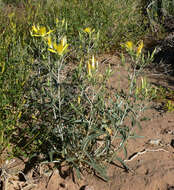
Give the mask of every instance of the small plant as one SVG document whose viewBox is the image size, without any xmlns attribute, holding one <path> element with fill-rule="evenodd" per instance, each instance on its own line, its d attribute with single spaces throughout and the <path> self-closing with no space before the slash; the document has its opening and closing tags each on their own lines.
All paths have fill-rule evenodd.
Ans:
<svg viewBox="0 0 174 190">
<path fill-rule="evenodd" d="M 79 60 L 82 56 L 83 57 L 86 55 L 92 56 L 97 50 L 99 41 L 99 30 L 96 34 L 95 29 L 91 29 L 90 27 L 86 27 L 86 28 L 81 30 L 79 33 L 79 48 L 78 52 Z"/>
<path fill-rule="evenodd" d="M 135 94 L 135 84 L 136 78 L 144 66 L 146 62 L 142 54 L 143 42 L 139 44 L 135 55 L 132 45 L 127 43 L 125 45 L 135 63 L 141 67 L 137 70 L 135 66 L 133 74 L 129 76 L 130 84 L 129 94 L 123 91 L 121 93 L 116 90 L 113 95 L 107 89 L 107 82 L 112 73 L 110 65 L 104 73 L 100 73 L 98 68 L 100 64 L 97 60 L 93 50 L 99 38 L 99 33 L 91 28 L 87 27 L 79 32 L 79 44 L 81 44 L 81 58 L 78 64 L 73 68 L 69 65 L 68 58 L 68 53 L 71 52 L 71 44 L 65 33 L 68 30 L 66 22 L 57 22 L 56 27 L 59 27 L 59 31 L 44 26 L 34 25 L 30 31 L 33 41 L 33 53 L 37 53 L 37 58 L 34 60 L 32 73 L 28 81 L 29 91 L 22 114 L 22 118 L 28 118 L 29 122 L 27 127 L 20 129 L 20 134 L 27 140 L 17 136 L 15 137 L 19 145 L 12 150 L 17 154 L 23 155 L 30 157 L 42 155 L 41 161 L 45 163 L 52 162 L 59 164 L 63 163 L 67 163 L 69 167 L 74 169 L 78 177 L 84 169 L 93 171 L 102 177 L 107 181 L 106 170 L 103 164 L 110 161 L 118 160 L 128 169 L 122 158 L 118 157 L 117 153 L 122 150 L 126 153 L 126 143 L 128 139 L 137 137 L 133 130 L 136 125 L 140 126 L 138 119 L 141 113 L 144 109 L 144 105 L 136 103 L 138 98 Z M 130 125 L 125 125 L 124 121 L 128 118 L 131 119 Z M 119 139 L 119 143 L 116 143 L 116 139 Z M 145 90 L 145 86 L 141 89 Z"/>
<path fill-rule="evenodd" d="M 174 110 L 174 102 L 170 100 L 168 100 L 166 104 L 167 109 L 169 112 L 173 112 Z"/>
<path fill-rule="evenodd" d="M 132 93 L 132 89 L 134 89 L 135 90 L 135 94 L 139 94 L 141 90 L 141 95 L 143 95 L 143 98 L 147 97 L 147 94 L 151 92 L 151 93 L 155 94 L 150 89 L 146 89 L 150 86 L 147 83 L 146 79 L 141 78 L 141 87 L 138 87 L 136 83 L 137 81 L 136 82 L 137 77 L 141 74 L 143 70 L 147 65 L 153 61 L 155 52 L 156 52 L 156 50 L 155 48 L 151 55 L 148 51 L 148 55 L 145 57 L 144 53 L 142 52 L 144 45 L 143 41 L 141 40 L 136 46 L 132 41 L 128 41 L 123 44 L 121 44 L 121 47 L 127 51 L 131 58 L 131 67 L 133 70 L 129 76 L 130 84 L 131 88 L 130 89 L 130 94 Z M 125 63 L 125 59 L 123 54 L 121 54 L 121 58 Z M 135 89 L 136 87 L 136 90 Z"/>
<path fill-rule="evenodd" d="M 156 98 L 157 94 L 157 88 L 155 88 L 149 83 L 148 83 L 146 78 L 141 77 L 141 84 L 138 86 L 137 84 L 136 91 L 136 95 L 140 97 L 140 95 L 142 96 L 142 100 L 145 99 L 152 100 Z"/>
<path fill-rule="evenodd" d="M 152 62 L 153 54 L 146 58 L 143 53 L 143 40 L 136 45 L 129 41 L 123 45 L 131 56 L 133 72 L 129 74 L 130 85 L 128 91 L 115 91 L 111 93 L 108 89 L 107 83 L 112 73 L 112 69 L 109 65 L 102 74 L 100 71 L 101 64 L 97 59 L 97 53 L 110 48 L 117 47 L 120 42 L 129 39 L 139 39 L 144 32 L 144 27 L 140 24 L 142 21 L 138 2 L 131 0 L 125 2 L 121 1 L 97 1 L 85 0 L 82 4 L 80 0 L 74 1 L 53 1 L 47 2 L 47 6 L 41 1 L 32 1 L 22 2 L 22 10 L 18 11 L 18 1 L 14 1 L 16 5 L 12 6 L 12 11 L 8 14 L 3 8 L 0 12 L 0 17 L 2 25 L 0 36 L 1 43 L 0 46 L 0 99 L 1 103 L 0 112 L 0 143 L 1 141 L 0 154 L 5 150 L 12 156 L 24 156 L 30 159 L 36 156 L 42 164 L 52 162 L 61 166 L 62 163 L 66 163 L 69 167 L 74 170 L 79 178 L 83 170 L 92 171 L 107 180 L 105 163 L 109 163 L 116 160 L 121 162 L 126 169 L 128 169 L 122 158 L 118 156 L 119 151 L 123 151 L 126 158 L 126 143 L 129 138 L 135 138 L 138 136 L 134 132 L 134 126 L 140 126 L 139 118 L 145 107 L 143 103 L 139 103 L 140 97 L 145 98 L 148 94 L 148 83 L 143 79 L 140 87 L 137 87 L 137 78 L 148 62 Z M 130 120 L 130 123 L 126 125 L 124 120 Z M 124 61 L 124 54 L 121 59 Z M 7 3 L 12 1 L 3 1 Z"/>
<path fill-rule="evenodd" d="M 156 88 L 156 95 L 153 100 L 154 101 L 159 102 L 157 103 L 161 103 L 163 110 L 166 111 L 172 112 L 173 111 L 173 107 L 174 91 L 172 89 L 161 86 L 157 87 Z"/>
<path fill-rule="evenodd" d="M 141 40 L 137 46 L 134 45 L 132 41 L 128 41 L 124 44 L 121 44 L 122 48 L 125 48 L 131 57 L 132 61 L 133 74 L 131 74 L 130 78 L 134 78 L 135 76 L 135 80 L 131 80 L 132 82 L 132 84 L 130 84 L 136 88 L 135 93 L 139 100 L 139 97 L 142 101 L 146 99 L 147 100 L 154 100 L 159 101 L 164 103 L 165 107 L 164 110 L 166 107 L 168 111 L 173 111 L 173 102 L 167 99 L 170 97 L 170 98 L 173 97 L 173 92 L 172 90 L 161 87 L 155 87 L 148 83 L 146 78 L 141 77 L 141 84 L 139 85 L 135 84 L 137 83 L 136 79 L 137 77 L 147 65 L 153 61 L 156 50 L 156 49 L 150 54 L 148 53 L 146 57 L 142 54 L 143 42 Z M 123 53 L 121 57 L 124 62 L 125 60 L 123 55 Z"/>
</svg>

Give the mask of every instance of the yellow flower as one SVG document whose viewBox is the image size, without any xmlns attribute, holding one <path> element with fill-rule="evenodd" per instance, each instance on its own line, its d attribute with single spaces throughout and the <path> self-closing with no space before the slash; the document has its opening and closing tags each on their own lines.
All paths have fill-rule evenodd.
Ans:
<svg viewBox="0 0 174 190">
<path fill-rule="evenodd" d="M 131 41 L 127 41 L 125 44 L 126 49 L 130 51 L 134 50 L 133 49 L 133 42 Z"/>
<path fill-rule="evenodd" d="M 38 31 L 38 26 L 37 28 L 34 24 L 32 27 L 32 32 L 33 30 L 36 34 Z"/>
<path fill-rule="evenodd" d="M 46 34 L 46 28 L 45 27 L 41 27 L 38 31 L 38 34 L 42 35 L 40 36 L 45 36 Z"/>
<path fill-rule="evenodd" d="M 91 33 L 91 28 L 88 27 L 84 29 L 84 32 L 89 33 Z"/>
<path fill-rule="evenodd" d="M 53 44 L 53 48 L 55 49 L 49 48 L 48 49 L 49 51 L 54 53 L 58 53 L 58 55 L 62 56 L 64 54 L 68 47 L 66 36 L 62 38 L 61 43 L 57 45 L 55 41 Z"/>
<path fill-rule="evenodd" d="M 88 27 L 83 30 L 83 31 L 89 34 L 93 33 L 95 30 L 94 28 L 93 30 L 89 27 Z"/>
<path fill-rule="evenodd" d="M 46 28 L 47 27 L 42 27 L 33 25 L 32 28 L 31 32 L 31 36 L 40 37 L 44 37 L 54 31 L 55 30 L 49 30 L 47 33 Z"/>
<path fill-rule="evenodd" d="M 57 52 L 58 46 L 55 41 L 53 44 L 53 47 L 47 49 L 51 52 L 54 53 L 59 53 Z"/>
<path fill-rule="evenodd" d="M 62 43 L 58 44 L 56 49 L 58 54 L 61 56 L 63 53 L 65 49 Z"/>
<path fill-rule="evenodd" d="M 137 48 L 137 55 L 138 57 L 140 53 L 141 55 L 142 49 L 144 46 L 143 40 L 141 40 Z"/>
</svg>

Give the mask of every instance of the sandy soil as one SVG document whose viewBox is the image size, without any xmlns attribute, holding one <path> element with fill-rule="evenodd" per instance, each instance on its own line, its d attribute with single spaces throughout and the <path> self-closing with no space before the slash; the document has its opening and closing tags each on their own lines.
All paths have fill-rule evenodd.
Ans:
<svg viewBox="0 0 174 190">
<path fill-rule="evenodd" d="M 163 190 L 174 190 L 174 114 L 172 113 L 161 112 L 155 109 L 149 109 L 144 114 L 150 120 L 142 122 L 142 130 L 137 129 L 137 133 L 142 136 L 144 136 L 144 138 L 133 140 L 129 140 L 127 144 L 128 156 L 125 161 L 130 170 L 127 172 L 121 167 L 119 163 L 115 163 L 119 165 L 110 165 L 108 171 L 109 181 L 105 182 L 99 178 L 93 175 L 84 175 L 82 180 L 74 183 L 71 175 L 66 175 L 62 176 L 57 170 L 44 172 L 42 167 L 35 169 L 33 169 L 25 175 L 21 172 L 21 177 L 15 178 L 12 174 L 10 168 L 8 173 L 4 168 L 3 176 L 6 176 L 5 183 L 1 183 L 2 189 L 5 190 L 31 190 L 92 190 Z M 101 65 L 111 64 L 114 73 L 110 80 L 109 85 L 114 88 L 126 88 L 127 82 L 126 78 L 127 74 L 125 67 L 121 66 L 120 60 L 117 55 L 105 55 L 99 58 Z M 168 85 L 167 80 L 164 82 L 164 77 L 158 77 L 159 75 L 155 75 L 151 72 L 147 72 L 147 76 L 150 82 L 166 85 Z M 20 169 L 24 169 L 24 164 L 20 164 L 20 160 L 17 165 Z M 125 63 L 129 66 L 129 61 Z"/>
</svg>

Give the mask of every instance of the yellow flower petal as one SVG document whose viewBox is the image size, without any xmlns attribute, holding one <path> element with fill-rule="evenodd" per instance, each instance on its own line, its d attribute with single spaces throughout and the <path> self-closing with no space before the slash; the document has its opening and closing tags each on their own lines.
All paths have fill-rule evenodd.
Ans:
<svg viewBox="0 0 174 190">
<path fill-rule="evenodd" d="M 132 51 L 133 49 L 133 42 L 132 41 L 128 41 L 125 43 L 125 47 L 129 50 Z"/>
<path fill-rule="evenodd" d="M 52 48 L 52 44 L 51 37 L 49 35 L 47 38 L 48 46 Z"/>
<path fill-rule="evenodd" d="M 49 51 L 53 53 L 57 53 L 58 52 L 50 48 L 48 48 Z"/>
<path fill-rule="evenodd" d="M 34 24 L 32 27 L 32 29 L 36 34 L 38 31 L 38 30 Z"/>
<path fill-rule="evenodd" d="M 32 27 L 31 34 L 33 36 L 39 37 L 43 37 L 49 34 L 55 30 L 48 30 L 50 31 L 46 32 L 46 27 L 41 27 L 37 26 L 37 28 L 34 24 Z"/>
<path fill-rule="evenodd" d="M 67 43 L 63 48 L 63 52 L 65 52 L 67 49 L 69 45 Z"/>
<path fill-rule="evenodd" d="M 89 76 L 92 76 L 91 67 L 91 65 L 89 61 L 87 64 L 87 71 Z"/>
<path fill-rule="evenodd" d="M 63 53 L 63 45 L 62 44 L 58 44 L 56 49 L 59 55 L 62 55 Z"/>
<path fill-rule="evenodd" d="M 88 27 L 83 30 L 87 33 L 91 33 L 91 28 Z"/>
<path fill-rule="evenodd" d="M 137 57 L 140 53 L 141 55 L 142 50 L 144 46 L 143 40 L 141 40 L 137 48 Z"/>
<path fill-rule="evenodd" d="M 45 34 L 47 35 L 53 32 L 55 30 L 50 30 Z"/>
<path fill-rule="evenodd" d="M 57 45 L 55 41 L 53 44 L 54 49 L 57 49 Z"/>
<path fill-rule="evenodd" d="M 61 41 L 61 43 L 57 45 L 55 41 L 53 44 L 53 49 L 47 49 L 50 51 L 54 53 L 56 53 L 54 52 L 58 53 L 58 55 L 62 56 L 65 52 L 68 47 L 68 44 L 66 44 L 66 40 L 64 37 Z"/>
<path fill-rule="evenodd" d="M 91 66 L 92 70 L 95 70 L 95 59 L 93 54 L 92 59 L 92 65 Z"/>
<path fill-rule="evenodd" d="M 44 36 L 46 33 L 46 28 L 45 27 L 41 27 L 38 33 L 42 36 Z"/>
</svg>

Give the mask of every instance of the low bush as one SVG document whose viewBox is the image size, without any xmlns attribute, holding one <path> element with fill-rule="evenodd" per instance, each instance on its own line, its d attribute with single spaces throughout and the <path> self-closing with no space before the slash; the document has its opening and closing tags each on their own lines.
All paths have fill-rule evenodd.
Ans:
<svg viewBox="0 0 174 190">
<path fill-rule="evenodd" d="M 39 157 L 40 161 L 46 163 L 53 162 L 60 165 L 64 163 L 68 164 L 70 168 L 74 168 L 78 178 L 83 169 L 92 170 L 107 180 L 104 163 L 109 163 L 115 160 L 119 160 L 127 170 L 128 169 L 124 162 L 124 158 L 118 156 L 118 151 L 123 150 L 126 156 L 126 148 L 125 144 L 128 139 L 137 137 L 133 130 L 136 125 L 140 126 L 138 119 L 139 115 L 145 108 L 144 103 L 139 102 L 141 95 L 141 101 L 146 95 L 147 87 L 143 82 L 141 88 L 137 88 L 136 83 L 136 79 L 146 64 L 152 60 L 153 56 L 149 55 L 146 59 L 142 53 L 143 44 L 142 40 L 137 46 L 134 46 L 132 41 L 138 41 L 144 33 L 144 25 L 142 25 L 141 8 L 138 1 L 100 1 L 82 0 L 64 1 L 47 1 L 46 4 L 41 1 L 21 1 L 19 6 L 18 1 L 6 9 L 2 9 L 0 18 L 2 23 L 0 38 L 2 42 L 0 52 L 0 82 L 1 90 L 0 99 L 2 103 L 0 109 L 0 117 L 1 115 L 0 127 L 1 155 L 5 149 L 10 156 L 24 156 L 30 159 L 34 157 Z M 112 70 L 110 65 L 103 74 L 99 71 L 100 65 L 97 60 L 97 53 L 117 47 L 120 42 L 124 42 L 131 39 L 133 40 L 127 42 L 122 45 L 128 52 L 135 63 L 133 67 L 133 71 L 129 75 L 130 87 L 128 92 L 115 90 L 112 94 L 107 88 L 107 82 L 112 74 Z M 130 121 L 128 125 L 125 124 L 126 119 Z"/>
</svg>

